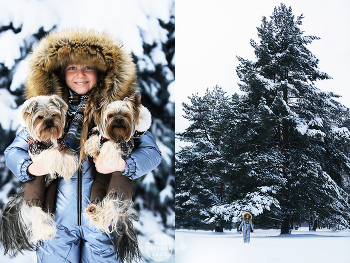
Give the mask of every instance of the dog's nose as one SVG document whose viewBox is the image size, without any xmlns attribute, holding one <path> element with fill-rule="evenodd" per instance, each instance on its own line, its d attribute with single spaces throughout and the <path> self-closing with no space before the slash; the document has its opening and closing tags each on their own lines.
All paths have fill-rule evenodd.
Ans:
<svg viewBox="0 0 350 263">
<path fill-rule="evenodd" d="M 52 119 L 49 119 L 48 121 L 47 119 L 45 123 L 47 127 L 51 127 L 54 126 L 54 123 Z"/>
<path fill-rule="evenodd" d="M 122 119 L 116 119 L 115 122 L 116 125 L 121 125 L 122 123 Z"/>
</svg>

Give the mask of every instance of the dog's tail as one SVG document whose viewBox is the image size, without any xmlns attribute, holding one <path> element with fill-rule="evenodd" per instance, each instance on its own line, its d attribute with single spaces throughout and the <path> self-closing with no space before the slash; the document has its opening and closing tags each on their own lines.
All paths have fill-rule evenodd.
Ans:
<svg viewBox="0 0 350 263">
<path fill-rule="evenodd" d="M 30 241 L 30 239 L 27 234 L 27 229 L 26 224 L 21 212 L 21 208 L 24 203 L 24 194 L 22 189 L 21 191 L 11 198 L 4 208 L 2 213 L 0 217 L 0 242 L 4 249 L 4 253 L 11 256 L 15 256 L 26 251 L 36 251 L 38 247 L 37 245 Z"/>
</svg>

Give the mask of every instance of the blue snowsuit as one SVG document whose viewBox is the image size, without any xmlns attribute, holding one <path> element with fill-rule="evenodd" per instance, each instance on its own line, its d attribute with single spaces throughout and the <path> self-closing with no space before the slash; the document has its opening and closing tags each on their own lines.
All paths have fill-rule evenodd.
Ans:
<svg viewBox="0 0 350 263">
<path fill-rule="evenodd" d="M 86 208 L 90 202 L 91 187 L 94 180 L 96 171 L 94 163 L 89 160 L 83 162 L 82 183 L 82 207 L 81 211 L 77 211 L 78 204 L 77 191 L 77 171 L 67 183 L 60 177 L 57 188 L 55 219 L 57 226 L 57 236 L 51 240 L 43 242 L 37 253 L 37 262 L 40 263 L 48 262 L 53 263 L 65 262 L 69 263 L 112 262 L 118 262 L 114 253 L 113 240 L 110 236 L 90 226 L 84 214 Z M 130 156 L 125 159 L 126 163 L 126 171 L 124 175 L 131 179 L 135 179 L 149 172 L 159 165 L 161 158 L 161 153 L 157 146 L 151 133 L 147 131 L 141 138 L 135 139 L 135 147 Z M 22 131 L 17 134 L 14 141 L 5 151 L 6 165 L 23 183 L 32 179 L 27 173 L 28 166 L 32 163 L 28 153 L 28 142 L 26 136 L 26 132 Z M 81 225 L 78 225 L 78 220 L 77 219 L 81 212 Z"/>
<path fill-rule="evenodd" d="M 252 221 L 247 221 L 250 223 L 246 223 L 245 219 L 240 225 L 239 228 L 241 228 L 243 227 L 242 233 L 243 231 L 243 238 L 244 242 L 250 242 L 250 230 L 254 231 L 254 227 L 253 226 Z"/>
</svg>

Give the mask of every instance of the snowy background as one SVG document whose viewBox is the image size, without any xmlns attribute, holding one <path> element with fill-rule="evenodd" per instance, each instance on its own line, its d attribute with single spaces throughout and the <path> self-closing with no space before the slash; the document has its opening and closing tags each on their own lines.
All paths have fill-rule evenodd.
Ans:
<svg viewBox="0 0 350 263">
<path fill-rule="evenodd" d="M 315 232 L 309 232 L 307 227 L 295 231 L 289 236 L 280 236 L 278 230 L 256 230 L 256 234 L 252 234 L 250 244 L 244 244 L 242 234 L 234 230 L 225 232 L 220 234 L 209 231 L 184 231 L 176 230 L 176 239 L 175 243 L 176 255 L 176 263 L 186 263 L 199 262 L 203 263 L 222 262 L 222 263 L 231 262 L 286 263 L 320 263 L 349 262 L 350 254 L 349 249 L 350 231 L 340 231 L 336 232 L 322 229 Z"/>
<path fill-rule="evenodd" d="M 190 123 L 181 116 L 185 113 L 180 103 L 184 102 L 189 105 L 195 105 L 192 109 L 204 109 L 203 103 L 209 96 L 202 100 L 209 87 L 211 93 L 216 85 L 220 86 L 229 96 L 236 92 L 241 93 L 237 84 L 239 80 L 235 70 L 239 64 L 236 55 L 251 60 L 255 60 L 254 51 L 250 44 L 250 38 L 258 42 L 257 27 L 261 25 L 262 16 L 270 17 L 275 6 L 279 6 L 282 1 L 269 0 L 265 1 L 252 0 L 244 1 L 189 1 L 178 0 L 176 4 L 177 54 L 177 67 L 176 78 L 177 82 L 176 103 L 176 132 L 184 132 Z M 335 262 L 339 261 L 348 262 L 350 255 L 348 248 L 350 244 L 349 230 L 339 231 L 319 230 L 310 232 L 305 227 L 298 230 L 293 230 L 290 236 L 279 236 L 281 230 L 258 230 L 249 246 L 243 244 L 242 237 L 235 230 L 218 233 L 207 231 L 198 231 L 176 230 L 176 262 L 240 262 L 244 261 L 261 262 Z M 309 50 L 321 61 L 318 65 L 320 70 L 329 74 L 333 79 L 315 82 L 315 86 L 324 91 L 330 91 L 343 96 L 337 100 L 350 108 L 348 76 L 350 53 L 349 49 L 350 39 L 350 19 L 348 15 L 350 11 L 350 3 L 344 0 L 326 1 L 309 0 L 305 1 L 287 0 L 283 1 L 287 7 L 292 6 L 294 16 L 304 15 L 303 23 L 301 29 L 308 35 L 314 35 L 321 38 L 308 46 Z M 178 194 L 189 199 L 189 203 L 212 192 L 205 189 L 206 178 L 200 176 L 207 172 L 204 167 L 197 173 L 198 181 L 188 181 L 189 185 L 198 185 L 198 194 L 189 196 L 186 192 Z M 205 154 L 216 156 L 209 151 L 210 147 L 199 153 L 194 146 L 193 153 L 186 156 L 190 160 L 203 160 Z M 189 174 L 197 172 L 190 164 L 181 170 L 180 174 L 187 169 Z M 176 139 L 176 151 L 187 144 Z M 211 116 L 215 117 L 214 106 L 209 111 Z M 235 207 L 228 207 L 229 213 L 235 211 Z M 197 212 L 201 209 L 200 204 L 196 204 Z M 195 134 L 195 128 L 187 134 Z M 214 180 L 211 172 L 208 180 Z M 192 217 L 199 217 L 198 213 L 194 213 Z M 199 96 L 191 96 L 197 92 Z M 177 176 L 177 184 L 181 180 Z M 276 229 L 281 225 L 277 222 Z M 192 102 L 187 97 L 194 98 Z M 214 105 L 214 99 L 210 105 Z"/>
<path fill-rule="evenodd" d="M 128 52 L 132 52 L 138 67 L 139 81 L 139 89 L 142 95 L 142 103 L 151 110 L 153 121 L 151 130 L 163 155 L 162 163 L 156 170 L 136 180 L 134 184 L 135 192 L 135 203 L 140 212 L 140 221 L 137 227 L 140 232 L 140 246 L 146 262 L 152 261 L 146 255 L 144 245 L 149 237 L 157 233 L 164 233 L 174 239 L 174 189 L 175 185 L 174 172 L 174 147 L 175 59 L 175 11 L 174 0 L 102 0 L 98 1 L 86 0 L 71 1 L 67 0 L 58 1 L 50 0 L 43 1 L 35 0 L 16 0 L 12 1 L 0 0 L 0 7 L 0 138 L 0 204 L 6 203 L 9 195 L 15 190 L 19 183 L 4 165 L 3 151 L 12 141 L 18 128 L 17 110 L 19 105 L 23 103 L 23 86 L 26 75 L 26 59 L 32 49 L 45 34 L 50 31 L 76 27 L 104 31 L 121 40 Z M 35 262 L 35 252 L 11 260 L 0 252 L 0 262 Z M 175 262 L 173 256 L 166 262 Z"/>
</svg>

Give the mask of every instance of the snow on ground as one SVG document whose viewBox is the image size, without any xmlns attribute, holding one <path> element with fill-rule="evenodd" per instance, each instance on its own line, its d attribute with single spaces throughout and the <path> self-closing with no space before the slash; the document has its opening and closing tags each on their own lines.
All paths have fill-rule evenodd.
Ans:
<svg viewBox="0 0 350 263">
<path fill-rule="evenodd" d="M 36 263 L 37 261 L 35 252 L 27 252 L 23 254 L 18 255 L 17 257 L 11 258 L 7 255 L 4 255 L 3 249 L 4 248 L 0 247 L 0 262 L 3 263 Z"/>
<path fill-rule="evenodd" d="M 234 262 L 277 263 L 317 263 L 350 262 L 350 230 L 344 231 L 333 231 L 325 229 L 318 230 L 315 232 L 303 227 L 298 230 L 293 230 L 291 235 L 284 236 L 279 235 L 280 230 L 263 230 L 257 229 L 256 234 L 252 234 L 250 244 L 244 244 L 242 234 L 234 230 L 221 233 L 217 233 L 210 231 L 177 230 L 175 234 L 175 249 L 176 253 L 175 257 L 176 263 L 210 263 L 221 262 L 219 263 Z"/>
</svg>

